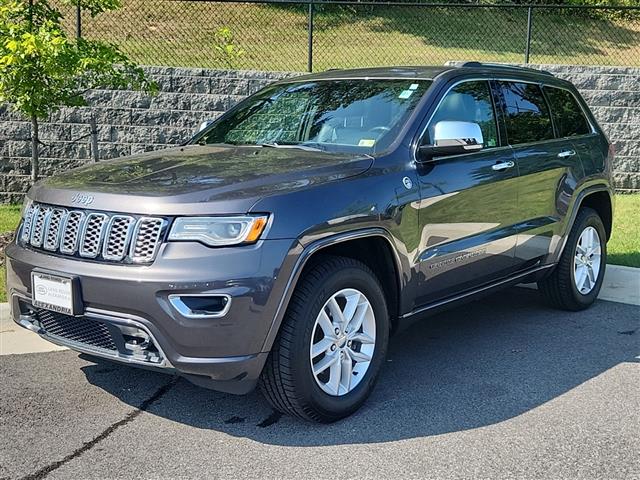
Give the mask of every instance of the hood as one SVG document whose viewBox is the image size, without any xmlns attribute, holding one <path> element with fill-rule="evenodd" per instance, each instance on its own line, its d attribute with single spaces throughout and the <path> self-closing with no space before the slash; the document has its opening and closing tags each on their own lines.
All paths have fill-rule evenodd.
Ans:
<svg viewBox="0 0 640 480">
<path fill-rule="evenodd" d="M 72 207 L 145 214 L 165 214 L 246 213 L 254 203 L 268 195 L 306 188 L 362 174 L 372 166 L 373 159 L 369 157 L 286 148 L 209 146 L 194 145 L 141 154 L 84 166 L 49 178 L 37 183 L 30 192 L 30 198 L 39 202 Z M 82 203 L 73 203 L 74 196 L 79 197 Z"/>
</svg>

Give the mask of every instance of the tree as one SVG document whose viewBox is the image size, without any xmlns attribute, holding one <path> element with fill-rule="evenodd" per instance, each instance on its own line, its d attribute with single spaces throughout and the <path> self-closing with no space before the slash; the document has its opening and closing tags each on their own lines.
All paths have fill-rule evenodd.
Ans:
<svg viewBox="0 0 640 480">
<path fill-rule="evenodd" d="M 85 95 L 89 90 L 99 88 L 129 88 L 154 92 L 158 87 L 147 78 L 143 70 L 134 64 L 113 44 L 80 38 L 70 40 L 61 26 L 62 14 L 46 0 L 17 1 L 13 0 L 0 0 L 0 75 L 0 101 L 7 102 L 31 120 L 32 161 L 31 174 L 34 183 L 39 177 L 39 122 L 62 106 L 86 106 Z M 93 16 L 119 7 L 119 0 L 64 0 L 65 3 L 78 6 Z"/>
</svg>

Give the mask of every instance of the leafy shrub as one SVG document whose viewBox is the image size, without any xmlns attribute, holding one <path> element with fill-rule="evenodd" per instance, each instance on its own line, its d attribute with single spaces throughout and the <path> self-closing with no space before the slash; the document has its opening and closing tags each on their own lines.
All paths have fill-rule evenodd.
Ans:
<svg viewBox="0 0 640 480">
<path fill-rule="evenodd" d="M 246 51 L 235 43 L 234 35 L 229 27 L 221 27 L 216 32 L 214 36 L 214 44 L 213 46 L 216 58 L 220 62 L 230 69 L 236 68 L 239 60 L 246 54 Z"/>
</svg>

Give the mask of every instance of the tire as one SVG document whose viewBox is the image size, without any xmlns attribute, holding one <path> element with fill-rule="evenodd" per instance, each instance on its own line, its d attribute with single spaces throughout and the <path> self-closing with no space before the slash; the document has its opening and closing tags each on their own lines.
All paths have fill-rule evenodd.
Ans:
<svg viewBox="0 0 640 480">
<path fill-rule="evenodd" d="M 374 273 L 365 264 L 353 259 L 334 256 L 323 256 L 301 279 L 292 297 L 276 340 L 261 376 L 260 387 L 263 394 L 273 408 L 281 412 L 306 420 L 324 423 L 330 423 L 348 416 L 357 410 L 366 400 L 373 388 L 386 355 L 389 333 L 389 316 L 383 290 Z M 319 321 L 321 311 L 331 313 L 326 318 L 334 322 L 328 303 L 333 298 L 337 298 L 335 305 L 343 298 L 346 305 L 356 297 L 357 309 L 351 318 L 356 318 L 360 308 L 365 310 L 361 327 L 351 329 L 355 332 L 375 331 L 375 339 L 367 337 L 369 353 L 373 347 L 369 362 L 355 361 L 356 350 L 364 351 L 366 347 L 355 340 L 349 341 L 347 351 L 347 335 L 340 332 L 341 338 L 335 342 L 327 336 L 326 340 L 332 345 L 318 357 L 312 359 L 312 338 L 315 343 L 318 336 L 325 342 L 324 331 L 327 324 Z M 331 361 L 333 355 L 346 355 L 335 362 L 341 365 L 352 365 L 353 371 L 346 375 L 340 370 L 339 394 L 330 394 L 324 389 L 330 389 L 331 380 L 325 384 L 321 379 L 332 374 L 334 368 L 328 368 L 322 373 L 314 375 L 314 369 L 319 370 L 322 361 Z M 362 377 L 356 377 L 356 368 L 361 368 Z M 361 305 L 367 302 L 370 307 Z M 335 297 L 348 294 L 352 296 Z"/>
<path fill-rule="evenodd" d="M 578 311 L 586 309 L 594 303 L 602 286 L 606 264 L 606 232 L 602 221 L 597 212 L 590 208 L 582 208 L 577 216 L 558 264 L 549 276 L 538 282 L 539 290 L 547 303 L 556 308 L 571 311 Z M 575 272 L 577 250 L 580 237 L 587 229 L 594 229 L 597 233 L 601 252 L 599 260 L 600 263 L 595 282 L 588 282 L 590 290 L 581 292 L 574 277 L 581 278 Z"/>
</svg>

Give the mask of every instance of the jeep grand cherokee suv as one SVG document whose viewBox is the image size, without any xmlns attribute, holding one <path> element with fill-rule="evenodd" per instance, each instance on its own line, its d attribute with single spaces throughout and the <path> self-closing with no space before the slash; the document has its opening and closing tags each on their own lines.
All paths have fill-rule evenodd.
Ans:
<svg viewBox="0 0 640 480">
<path fill-rule="evenodd" d="M 227 392 L 246 393 L 259 384 L 269 402 L 278 410 L 307 419 L 330 423 L 355 411 L 371 392 L 385 357 L 390 331 L 406 320 L 520 282 L 537 282 L 544 298 L 560 308 L 579 311 L 593 303 L 601 286 L 612 221 L 612 194 L 609 177 L 613 150 L 574 86 L 545 72 L 472 63 L 459 67 L 383 68 L 328 72 L 277 82 L 238 104 L 181 147 L 86 166 L 39 182 L 29 192 L 15 243 L 7 248 L 8 285 L 14 321 L 51 341 L 95 356 L 182 375 L 196 384 Z"/>
</svg>

